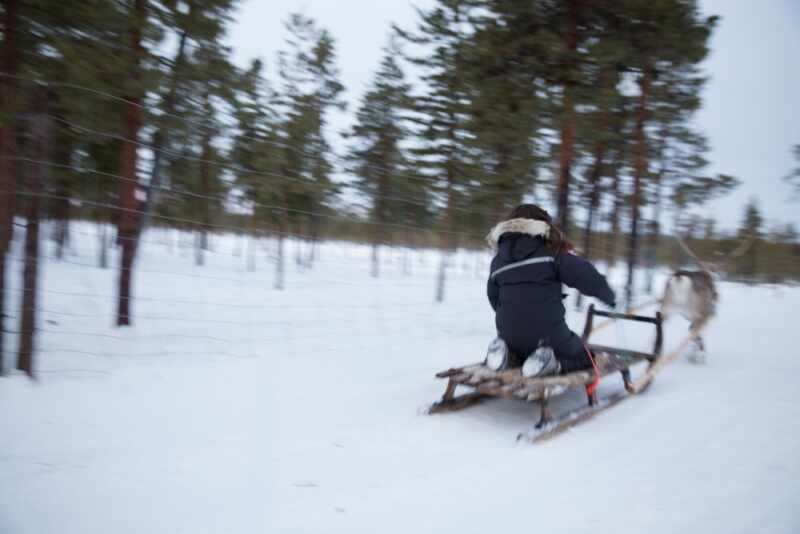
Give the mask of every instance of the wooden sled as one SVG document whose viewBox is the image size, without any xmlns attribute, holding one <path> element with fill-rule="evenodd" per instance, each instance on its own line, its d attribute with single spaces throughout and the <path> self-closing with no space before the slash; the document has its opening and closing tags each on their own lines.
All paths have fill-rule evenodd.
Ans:
<svg viewBox="0 0 800 534">
<path fill-rule="evenodd" d="M 630 367 L 640 362 L 648 361 L 649 368 L 653 368 L 661 356 L 663 341 L 662 318 L 658 311 L 654 317 L 597 310 L 591 304 L 588 310 L 582 338 L 594 355 L 601 378 L 613 373 L 620 372 L 626 391 L 599 400 L 594 392 L 590 393 L 587 387 L 595 378 L 594 369 L 584 370 L 564 375 L 536 378 L 525 378 L 519 368 L 496 372 L 481 363 L 446 370 L 436 374 L 437 378 L 449 380 L 443 398 L 431 406 L 428 412 L 432 414 L 464 409 L 489 398 L 496 397 L 537 403 L 540 407 L 541 418 L 532 432 L 521 434 L 519 438 L 536 442 L 554 436 L 573 426 L 618 403 L 631 393 L 644 391 L 654 375 L 650 374 L 646 383 L 631 381 Z M 626 320 L 650 323 L 656 327 L 656 336 L 652 352 L 648 353 L 599 345 L 590 343 L 589 339 L 594 330 L 594 319 L 598 316 L 613 320 Z M 549 407 L 549 400 L 571 389 L 583 386 L 587 395 L 588 407 L 554 417 Z M 471 391 L 456 396 L 457 386 L 467 386 Z"/>
</svg>

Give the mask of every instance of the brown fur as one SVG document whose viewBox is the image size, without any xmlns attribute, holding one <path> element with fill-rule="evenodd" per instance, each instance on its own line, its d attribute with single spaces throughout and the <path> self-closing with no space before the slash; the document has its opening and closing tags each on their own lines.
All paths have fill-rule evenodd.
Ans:
<svg viewBox="0 0 800 534">
<path fill-rule="evenodd" d="M 718 298 L 718 294 L 712 274 L 705 270 L 678 270 L 670 276 L 667 282 L 661 304 L 662 314 L 667 316 L 674 312 L 678 313 L 694 324 L 706 321 L 715 315 Z M 688 280 L 688 292 L 684 291 L 687 287 L 685 280 Z M 686 294 L 681 294 L 682 290 Z"/>
</svg>

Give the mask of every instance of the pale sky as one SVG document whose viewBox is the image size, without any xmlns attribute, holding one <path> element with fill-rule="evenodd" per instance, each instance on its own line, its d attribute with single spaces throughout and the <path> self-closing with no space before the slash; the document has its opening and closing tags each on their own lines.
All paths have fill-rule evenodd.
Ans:
<svg viewBox="0 0 800 534">
<path fill-rule="evenodd" d="M 718 14 L 722 18 L 711 40 L 711 53 L 704 66 L 710 78 L 704 92 L 704 107 L 697 115 L 697 126 L 709 136 L 711 147 L 709 173 L 726 173 L 739 177 L 743 183 L 736 192 L 707 206 L 706 211 L 717 219 L 723 228 L 732 229 L 738 225 L 745 204 L 749 198 L 756 197 L 768 223 L 793 222 L 800 228 L 800 199 L 790 202 L 791 190 L 782 180 L 794 164 L 790 147 L 800 143 L 800 61 L 800 1 L 792 0 L 701 0 L 700 5 L 704 14 Z M 347 89 L 346 99 L 351 103 L 349 113 L 332 121 L 334 129 L 343 129 L 377 67 L 392 21 L 408 28 L 417 22 L 413 6 L 425 8 L 435 4 L 434 0 L 245 0 L 229 39 L 234 48 L 236 61 L 242 66 L 255 56 L 264 59 L 270 67 L 274 65 L 276 51 L 282 48 L 285 36 L 283 22 L 291 12 L 301 12 L 314 18 L 320 26 L 329 30 L 336 40 L 341 78 Z M 340 143 L 331 135 L 335 147 Z"/>
</svg>

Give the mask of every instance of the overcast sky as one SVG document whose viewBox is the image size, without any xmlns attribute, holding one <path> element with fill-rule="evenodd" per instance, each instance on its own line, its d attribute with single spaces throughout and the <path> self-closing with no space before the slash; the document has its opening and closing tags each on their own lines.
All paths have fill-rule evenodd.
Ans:
<svg viewBox="0 0 800 534">
<path fill-rule="evenodd" d="M 800 0 L 700 0 L 702 13 L 720 15 L 722 19 L 712 38 L 710 56 L 704 64 L 710 78 L 704 93 L 704 108 L 697 114 L 697 124 L 709 137 L 711 144 L 709 173 L 727 173 L 741 178 L 743 185 L 734 193 L 709 205 L 706 209 L 726 228 L 735 228 L 740 220 L 744 205 L 750 197 L 756 197 L 769 223 L 794 222 L 800 229 L 800 201 L 790 202 L 791 190 L 782 180 L 794 164 L 790 147 L 800 143 L 800 62 Z M 353 109 L 377 67 L 392 21 L 409 28 L 417 21 L 413 6 L 425 8 L 435 4 L 433 0 L 245 0 L 230 38 L 238 64 L 245 65 L 251 58 L 260 57 L 273 67 L 276 51 L 282 48 L 285 35 L 282 23 L 291 12 L 301 12 L 312 17 L 331 32 L 337 43 L 341 76 Z M 346 117 L 338 117 L 333 125 L 338 128 L 345 126 Z"/>
</svg>

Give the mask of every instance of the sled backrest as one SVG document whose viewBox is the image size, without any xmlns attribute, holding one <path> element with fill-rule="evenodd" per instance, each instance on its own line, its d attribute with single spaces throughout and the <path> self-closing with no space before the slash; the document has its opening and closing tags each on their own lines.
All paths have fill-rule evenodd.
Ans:
<svg viewBox="0 0 800 534">
<path fill-rule="evenodd" d="M 582 338 L 584 343 L 588 343 L 589 338 L 594 330 L 594 317 L 597 316 L 608 318 L 610 320 L 627 320 L 654 324 L 656 328 L 656 337 L 653 349 L 653 356 L 659 356 L 662 350 L 663 343 L 662 314 L 657 311 L 654 317 L 600 310 L 595 309 L 594 304 L 590 304 L 588 310 Z"/>
</svg>

